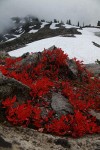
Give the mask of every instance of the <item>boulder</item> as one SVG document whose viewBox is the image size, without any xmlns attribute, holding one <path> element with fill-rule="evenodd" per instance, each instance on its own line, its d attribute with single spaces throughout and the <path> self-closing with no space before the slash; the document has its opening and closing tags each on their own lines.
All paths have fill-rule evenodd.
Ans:
<svg viewBox="0 0 100 150">
<path fill-rule="evenodd" d="M 9 78 L 5 76 L 0 72 L 0 99 L 3 100 L 9 97 L 11 97 L 11 98 L 16 95 L 18 100 L 21 101 L 22 100 L 26 100 L 30 99 L 30 97 L 29 93 L 31 89 L 27 86 L 13 78 Z"/>
<path fill-rule="evenodd" d="M 56 114 L 60 116 L 64 114 L 65 115 L 71 113 L 72 114 L 73 113 L 73 109 L 70 103 L 69 103 L 67 98 L 66 98 L 62 95 L 61 95 L 60 91 L 59 93 L 53 92 L 52 95 L 51 101 L 51 105 L 52 109 L 56 112 Z"/>
</svg>

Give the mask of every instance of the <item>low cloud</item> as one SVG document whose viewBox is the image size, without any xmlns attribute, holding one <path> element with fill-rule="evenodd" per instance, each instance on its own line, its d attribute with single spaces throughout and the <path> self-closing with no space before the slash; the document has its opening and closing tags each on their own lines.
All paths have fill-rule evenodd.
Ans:
<svg viewBox="0 0 100 150">
<path fill-rule="evenodd" d="M 44 19 L 48 21 L 50 21 L 54 19 L 61 21 L 61 20 L 66 22 L 66 20 L 71 19 L 71 20 L 73 24 L 77 24 L 78 20 L 82 25 L 84 21 L 85 24 L 91 24 L 96 25 L 97 21 L 100 20 L 100 0 L 1 0 L 0 3 L 0 31 L 1 33 L 3 29 L 7 28 L 10 24 L 10 18 L 16 16 L 24 17 L 25 16 L 31 14 L 34 16 L 38 17 L 40 19 Z"/>
</svg>

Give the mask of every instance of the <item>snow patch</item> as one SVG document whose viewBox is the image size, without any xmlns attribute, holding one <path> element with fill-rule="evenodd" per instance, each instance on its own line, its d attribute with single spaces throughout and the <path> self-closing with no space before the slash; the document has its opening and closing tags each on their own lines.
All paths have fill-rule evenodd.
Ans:
<svg viewBox="0 0 100 150">
<path fill-rule="evenodd" d="M 60 28 L 55 26 L 58 24 L 60 23 L 53 23 L 50 25 L 50 29 L 55 29 Z"/>
<path fill-rule="evenodd" d="M 42 24 L 40 28 L 44 28 L 45 26 L 45 25 L 49 24 L 46 22 L 42 22 Z"/>
<path fill-rule="evenodd" d="M 76 38 L 70 37 L 61 37 L 59 36 L 51 38 L 44 39 L 34 42 L 27 44 L 27 46 L 10 52 L 8 53 L 12 56 L 14 56 L 18 57 L 27 52 L 36 52 L 43 51 L 45 47 L 46 49 L 54 45 L 62 49 L 62 50 L 69 55 L 69 58 L 73 58 L 75 57 L 80 60 L 83 60 L 85 64 L 92 63 L 96 63 L 94 62 L 98 59 L 100 59 L 100 48 L 94 46 L 92 42 L 100 43 L 100 37 L 95 36 L 94 32 L 94 28 L 93 30 L 88 28 L 89 29 L 84 28 L 86 29 L 83 28 L 83 30 L 78 30 L 82 32 L 82 35 L 76 35 Z"/>
<path fill-rule="evenodd" d="M 30 33 L 35 33 L 39 31 L 37 30 L 35 30 L 33 29 L 28 32 Z"/>
<path fill-rule="evenodd" d="M 65 24 L 63 25 L 62 26 L 68 29 L 69 28 L 80 28 L 78 27 L 73 25 Z"/>
</svg>

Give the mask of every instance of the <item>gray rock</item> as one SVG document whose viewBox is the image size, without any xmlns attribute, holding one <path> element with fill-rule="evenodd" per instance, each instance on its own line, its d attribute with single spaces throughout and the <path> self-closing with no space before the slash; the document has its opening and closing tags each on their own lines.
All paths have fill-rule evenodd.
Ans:
<svg viewBox="0 0 100 150">
<path fill-rule="evenodd" d="M 21 63 L 21 65 L 34 64 L 34 65 L 37 65 L 37 63 L 40 61 L 40 59 L 41 59 L 42 55 L 41 55 L 41 52 L 36 52 L 36 53 L 30 54 L 30 55 L 26 54 L 26 57 L 24 56 L 24 59 L 20 62 Z M 22 57 L 23 57 L 23 54 Z M 25 54 L 24 55 L 25 55 Z"/>
<path fill-rule="evenodd" d="M 69 104 L 67 97 L 66 99 L 63 95 L 62 96 L 60 92 L 58 93 L 53 92 L 52 94 L 51 105 L 52 109 L 59 115 L 61 116 L 63 113 L 65 115 L 69 113 L 73 113 L 73 109 L 70 103 Z"/>
<path fill-rule="evenodd" d="M 73 78 L 77 78 L 78 73 L 78 69 L 76 64 L 74 60 L 70 59 L 68 59 L 67 62 L 68 67 L 69 71 L 69 73 Z"/>
<path fill-rule="evenodd" d="M 5 76 L 0 72 L 0 99 L 3 100 L 9 97 L 12 97 L 16 95 L 19 101 L 20 100 L 26 100 L 30 98 L 30 97 L 29 93 L 31 89 L 29 87 L 18 81 L 13 78 L 9 78 Z"/>
</svg>

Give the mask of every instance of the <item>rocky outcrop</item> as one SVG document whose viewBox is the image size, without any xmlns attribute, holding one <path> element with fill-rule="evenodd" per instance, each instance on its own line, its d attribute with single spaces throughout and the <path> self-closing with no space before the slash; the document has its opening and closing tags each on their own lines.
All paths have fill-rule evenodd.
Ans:
<svg viewBox="0 0 100 150">
<path fill-rule="evenodd" d="M 73 139 L 69 137 L 60 137 L 47 134 L 41 133 L 35 130 L 27 128 L 17 127 L 7 127 L 0 125 L 0 150 L 47 150 L 45 149 L 50 150 L 99 150 L 100 148 L 100 135 L 88 135 L 82 138 L 78 139 Z"/>
</svg>

